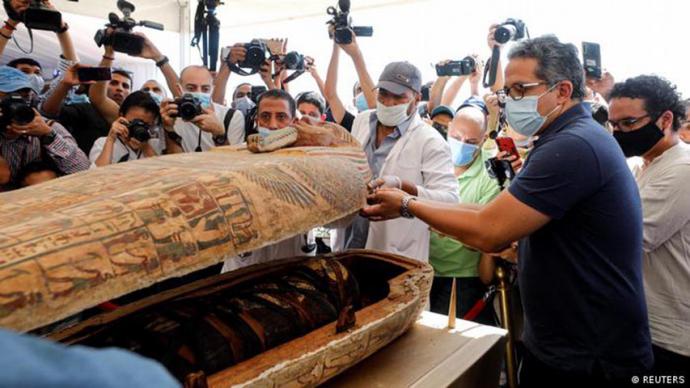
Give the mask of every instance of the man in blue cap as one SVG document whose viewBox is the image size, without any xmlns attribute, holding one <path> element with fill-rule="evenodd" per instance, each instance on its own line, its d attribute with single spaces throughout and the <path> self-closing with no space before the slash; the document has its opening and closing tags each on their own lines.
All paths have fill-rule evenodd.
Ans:
<svg viewBox="0 0 690 388">
<path fill-rule="evenodd" d="M 28 76 L 17 69 L 2 65 L 0 69 L 0 156 L 9 164 L 10 176 L 10 182 L 0 187 L 7 190 L 16 184 L 15 180 L 24 166 L 34 161 L 44 158 L 51 158 L 62 174 L 69 174 L 88 169 L 90 164 L 85 154 L 78 148 L 74 139 L 64 127 L 58 123 L 44 119 L 36 109 L 36 92 L 32 89 L 32 85 Z"/>
<path fill-rule="evenodd" d="M 455 115 L 453 109 L 445 105 L 440 105 L 433 109 L 430 115 L 431 123 L 432 127 L 436 129 L 445 139 L 448 135 L 448 129 L 450 122 L 454 119 Z"/>
</svg>

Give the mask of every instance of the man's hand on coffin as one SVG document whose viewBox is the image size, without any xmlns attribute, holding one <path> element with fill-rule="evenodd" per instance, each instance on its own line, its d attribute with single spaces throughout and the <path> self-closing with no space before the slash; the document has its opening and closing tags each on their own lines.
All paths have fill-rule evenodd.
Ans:
<svg viewBox="0 0 690 388">
<path fill-rule="evenodd" d="M 298 130 L 298 137 L 297 142 L 292 146 L 331 146 L 348 145 L 350 144 L 349 137 L 346 130 L 338 124 L 328 122 L 324 122 L 316 124 L 309 123 L 308 120 L 303 120 L 295 123 L 292 126 Z"/>
<path fill-rule="evenodd" d="M 213 105 L 208 108 L 203 108 L 203 114 L 197 116 L 193 119 L 191 121 L 203 131 L 210 133 L 215 136 L 222 136 L 226 133 L 223 125 L 217 117 L 214 112 Z"/>
<path fill-rule="evenodd" d="M 29 123 L 24 125 L 15 124 L 15 123 L 10 124 L 7 128 L 9 133 L 11 137 L 26 136 L 32 136 L 41 137 L 46 135 L 51 132 L 51 128 L 46 121 L 34 107 L 35 116 L 33 120 Z"/>
<path fill-rule="evenodd" d="M 408 194 L 401 190 L 390 188 L 383 188 L 377 190 L 366 198 L 369 205 L 364 208 L 360 211 L 360 215 L 367 218 L 372 221 L 381 221 L 393 219 L 400 217 L 401 215 L 402 200 Z"/>
<path fill-rule="evenodd" d="M 174 126 L 176 117 L 178 113 L 178 108 L 174 101 L 175 100 L 167 99 L 161 102 L 160 111 L 163 126 L 166 131 L 170 132 L 174 132 Z"/>
</svg>

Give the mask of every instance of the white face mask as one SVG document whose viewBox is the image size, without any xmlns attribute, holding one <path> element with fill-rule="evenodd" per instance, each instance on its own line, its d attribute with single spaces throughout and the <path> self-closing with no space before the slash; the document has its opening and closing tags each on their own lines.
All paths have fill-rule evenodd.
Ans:
<svg viewBox="0 0 690 388">
<path fill-rule="evenodd" d="M 378 121 L 385 126 L 390 127 L 394 127 L 399 125 L 406 121 L 409 117 L 407 111 L 410 103 L 405 103 L 397 105 L 391 106 L 386 106 L 377 100 L 377 106 L 376 110 Z"/>
</svg>

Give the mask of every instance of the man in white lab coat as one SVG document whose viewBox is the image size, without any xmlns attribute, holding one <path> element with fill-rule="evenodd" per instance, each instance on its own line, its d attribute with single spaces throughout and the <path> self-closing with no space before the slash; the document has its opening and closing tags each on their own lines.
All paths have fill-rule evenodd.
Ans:
<svg viewBox="0 0 690 388">
<path fill-rule="evenodd" d="M 378 92 L 376 109 L 362 113 L 355 118 L 352 129 L 353 136 L 362 144 L 375 179 L 372 186 L 396 186 L 413 195 L 442 202 L 458 203 L 458 183 L 453 174 L 453 166 L 448 145 L 437 131 L 423 121 L 417 113 L 417 106 L 421 97 L 421 73 L 415 66 L 407 62 L 395 62 L 386 66 L 376 87 Z M 334 250 L 361 248 L 382 250 L 422 261 L 428 261 L 430 235 L 428 226 L 417 219 L 402 218 L 371 224 L 364 218 L 358 216 L 347 228 L 338 229 L 334 241 Z"/>
</svg>

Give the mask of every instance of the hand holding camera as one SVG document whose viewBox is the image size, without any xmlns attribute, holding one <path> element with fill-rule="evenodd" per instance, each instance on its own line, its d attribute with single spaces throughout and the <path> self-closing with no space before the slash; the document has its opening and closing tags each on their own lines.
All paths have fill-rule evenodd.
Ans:
<svg viewBox="0 0 690 388">
<path fill-rule="evenodd" d="M 26 27 L 30 29 L 51 31 L 56 32 L 63 30 L 65 26 L 62 20 L 61 14 L 49 0 L 3 0 L 3 4 L 7 14 L 11 20 L 24 23 Z"/>
<path fill-rule="evenodd" d="M 174 127 L 175 121 L 179 113 L 178 111 L 178 107 L 175 100 L 167 99 L 161 102 L 160 110 L 162 125 L 165 131 L 172 132 L 174 131 Z"/>
<path fill-rule="evenodd" d="M 475 72 L 477 65 L 475 58 L 468 56 L 461 60 L 456 60 L 444 61 L 436 65 L 436 72 L 437 76 L 441 77 L 452 76 L 467 76 L 471 75 Z"/>
<path fill-rule="evenodd" d="M 45 120 L 35 108 L 32 109 L 34 115 L 32 120 L 27 123 L 16 119 L 10 123 L 7 129 L 10 136 L 32 136 L 41 137 L 50 133 L 52 129 Z"/>
<path fill-rule="evenodd" d="M 137 26 L 143 26 L 154 29 L 163 30 L 164 26 L 161 24 L 149 21 L 143 21 L 137 22 L 131 16 L 135 9 L 134 5 L 124 0 L 118 0 L 117 5 L 118 9 L 123 13 L 123 19 L 114 13 L 109 13 L 109 22 L 106 29 L 99 30 L 94 37 L 94 39 L 98 46 L 112 46 L 114 51 L 125 53 L 132 56 L 140 56 L 145 48 L 146 38 L 139 34 L 132 33 L 133 28 Z"/>
<path fill-rule="evenodd" d="M 130 122 L 123 117 L 120 117 L 112 123 L 110 130 L 108 134 L 108 140 L 112 142 L 116 142 L 118 138 L 126 142 L 130 138 L 128 127 L 129 123 Z"/>
<path fill-rule="evenodd" d="M 193 123 L 203 131 L 210 133 L 214 136 L 222 136 L 226 133 L 223 125 L 218 119 L 215 114 L 214 108 L 212 104 L 209 108 L 202 108 L 202 114 L 196 116 L 190 121 Z"/>
</svg>

